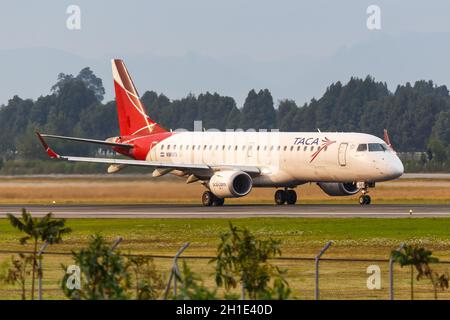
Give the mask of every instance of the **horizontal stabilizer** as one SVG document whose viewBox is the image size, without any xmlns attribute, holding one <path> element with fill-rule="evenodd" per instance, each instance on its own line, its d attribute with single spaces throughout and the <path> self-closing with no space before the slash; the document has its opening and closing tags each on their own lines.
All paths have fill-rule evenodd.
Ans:
<svg viewBox="0 0 450 320">
<path fill-rule="evenodd" d="M 91 139 L 80 138 L 74 137 L 70 137 L 54 135 L 44 134 L 40 134 L 41 137 L 53 138 L 58 139 L 73 141 L 90 143 L 102 145 L 105 145 L 113 147 L 128 148 L 128 149 L 133 148 L 133 145 L 131 144 L 120 143 L 107 141 Z"/>
</svg>

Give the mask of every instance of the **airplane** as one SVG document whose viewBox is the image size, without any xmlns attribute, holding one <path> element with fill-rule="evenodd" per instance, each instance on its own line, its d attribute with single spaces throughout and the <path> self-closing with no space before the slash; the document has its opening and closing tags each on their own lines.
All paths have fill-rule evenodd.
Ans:
<svg viewBox="0 0 450 320">
<path fill-rule="evenodd" d="M 153 169 L 152 177 L 158 177 L 170 174 L 185 178 L 187 183 L 200 182 L 206 189 L 202 196 L 202 205 L 207 206 L 223 206 L 225 198 L 237 198 L 246 196 L 255 188 L 268 187 L 275 188 L 274 198 L 276 205 L 294 205 L 297 201 L 296 187 L 308 183 L 315 183 L 329 196 L 350 196 L 361 192 L 359 199 L 360 205 L 370 205 L 369 188 L 375 187 L 375 183 L 395 179 L 403 174 L 404 166 L 391 145 L 386 129 L 384 133 L 384 140 L 372 135 L 360 133 L 322 132 L 278 132 L 234 131 L 230 132 L 204 131 L 166 130 L 148 116 L 128 71 L 123 61 L 115 58 L 112 62 L 112 67 L 120 132 L 120 136 L 102 140 L 88 139 L 36 133 L 39 139 L 50 158 L 67 161 L 109 164 L 107 173 L 115 173 L 128 166 L 138 166 Z M 111 148 L 126 158 L 97 158 L 59 155 L 47 145 L 45 138 L 51 138 L 97 144 Z"/>
</svg>

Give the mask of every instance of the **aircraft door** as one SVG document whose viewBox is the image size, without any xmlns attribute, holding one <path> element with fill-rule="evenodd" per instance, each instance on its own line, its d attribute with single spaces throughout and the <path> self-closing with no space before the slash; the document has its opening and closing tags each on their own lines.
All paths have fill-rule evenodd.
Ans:
<svg viewBox="0 0 450 320">
<path fill-rule="evenodd" d="M 338 150 L 338 161 L 340 166 L 346 166 L 346 154 L 348 146 L 348 143 L 341 143 Z"/>
<path fill-rule="evenodd" d="M 150 150 L 150 160 L 154 161 L 158 160 L 155 158 L 157 157 L 156 152 L 156 147 L 155 147 L 158 142 L 154 141 L 151 143 Z"/>
</svg>

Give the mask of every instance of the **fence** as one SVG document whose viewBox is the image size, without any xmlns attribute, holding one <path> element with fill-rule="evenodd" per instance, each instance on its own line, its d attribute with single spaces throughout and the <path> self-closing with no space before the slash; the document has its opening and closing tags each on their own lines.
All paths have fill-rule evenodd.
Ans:
<svg viewBox="0 0 450 320">
<path fill-rule="evenodd" d="M 291 288 L 293 298 L 303 300 L 319 298 L 324 299 L 410 299 L 410 268 L 401 268 L 396 262 L 392 266 L 392 272 L 390 272 L 390 260 L 384 259 L 325 258 L 319 255 L 315 257 L 277 257 L 270 262 L 287 271 L 286 278 Z M 64 295 L 61 288 L 61 281 L 64 275 L 63 265 L 73 264 L 72 255 L 68 252 L 45 251 L 41 254 L 45 257 L 42 261 L 42 299 L 63 299 Z M 205 285 L 211 288 L 215 287 L 214 278 L 214 264 L 209 261 L 214 257 L 208 256 L 196 256 L 183 253 L 179 258 L 178 264 L 185 260 L 192 271 L 202 278 Z M 157 269 L 162 271 L 163 279 L 168 283 L 173 267 L 174 257 L 167 255 L 143 255 L 153 259 Z M 434 299 L 435 295 L 434 288 L 428 279 L 414 280 L 414 299 Z M 20 288 L 0 284 L 0 299 L 20 299 Z M 32 253 L 25 251 L 0 250 L 0 266 L 13 255 L 21 253 L 28 254 Z M 448 272 L 450 261 L 442 261 L 432 265 L 433 269 L 439 273 Z M 438 299 L 450 299 L 450 290 L 438 290 Z M 241 292 L 238 287 L 234 293 L 240 297 Z M 31 287 L 31 281 L 28 279 L 27 290 Z M 173 281 L 170 287 L 173 291 Z"/>
</svg>

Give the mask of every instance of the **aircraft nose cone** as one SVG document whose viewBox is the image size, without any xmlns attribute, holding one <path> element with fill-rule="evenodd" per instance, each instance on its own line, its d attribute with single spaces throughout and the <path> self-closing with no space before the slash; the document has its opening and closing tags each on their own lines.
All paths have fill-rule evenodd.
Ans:
<svg viewBox="0 0 450 320">
<path fill-rule="evenodd" d="M 389 170 L 391 175 L 393 178 L 397 178 L 404 174 L 404 168 L 403 164 L 399 158 L 397 156 L 391 165 L 390 170 Z"/>
</svg>

